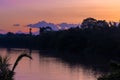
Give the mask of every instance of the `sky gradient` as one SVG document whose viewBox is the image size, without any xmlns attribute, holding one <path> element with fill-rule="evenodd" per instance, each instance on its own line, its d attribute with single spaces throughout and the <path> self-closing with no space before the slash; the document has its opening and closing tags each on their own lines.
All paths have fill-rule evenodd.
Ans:
<svg viewBox="0 0 120 80">
<path fill-rule="evenodd" d="M 104 19 L 108 21 L 119 21 L 120 19 L 120 0 L 0 0 L 0 30 L 10 31 L 15 32 L 20 30 L 21 31 L 27 32 L 28 30 L 28 28 L 26 28 L 26 25 L 31 24 L 37 23 L 38 22 L 44 20 L 48 22 L 57 23 L 67 22 L 68 23 L 81 23 L 82 20 L 88 17 L 92 17 L 97 19 L 101 19 L 104 20 Z M 19 24 L 19 26 L 14 26 L 17 24 Z"/>
</svg>

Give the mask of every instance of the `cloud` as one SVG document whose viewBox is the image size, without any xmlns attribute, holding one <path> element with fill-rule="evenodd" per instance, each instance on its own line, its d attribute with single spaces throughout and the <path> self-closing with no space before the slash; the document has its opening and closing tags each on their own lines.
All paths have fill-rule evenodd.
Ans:
<svg viewBox="0 0 120 80">
<path fill-rule="evenodd" d="M 75 24 L 61 23 L 59 24 L 49 23 L 45 21 L 40 21 L 40 22 L 33 24 L 29 24 L 26 26 L 33 28 L 38 28 L 47 27 L 48 26 L 52 28 L 52 30 L 56 30 L 54 31 L 67 29 L 74 27 L 77 27 L 78 25 L 79 24 Z"/>
<path fill-rule="evenodd" d="M 37 32 L 33 32 L 33 35 L 39 35 L 39 31 L 35 31 Z"/>
<path fill-rule="evenodd" d="M 20 24 L 13 24 L 13 26 L 20 26 Z"/>
<path fill-rule="evenodd" d="M 53 24 L 55 23 L 50 23 L 43 21 L 33 24 L 29 24 L 26 26 L 33 28 L 38 28 L 47 27 L 48 26 L 52 28 L 52 30 L 58 30 L 57 25 Z"/>
<path fill-rule="evenodd" d="M 29 34 L 29 32 L 26 32 L 19 30 L 13 33 L 18 34 Z"/>
<path fill-rule="evenodd" d="M 0 30 L 0 34 L 6 34 L 7 32 L 5 30 L 1 29 Z"/>
<path fill-rule="evenodd" d="M 18 34 L 22 34 L 25 33 L 20 30 L 19 30 L 14 33 Z"/>
<path fill-rule="evenodd" d="M 77 27 L 79 25 L 77 24 L 72 24 L 64 23 L 60 23 L 62 24 L 58 24 L 59 28 L 63 30 L 64 29 L 68 29 L 73 27 Z"/>
</svg>

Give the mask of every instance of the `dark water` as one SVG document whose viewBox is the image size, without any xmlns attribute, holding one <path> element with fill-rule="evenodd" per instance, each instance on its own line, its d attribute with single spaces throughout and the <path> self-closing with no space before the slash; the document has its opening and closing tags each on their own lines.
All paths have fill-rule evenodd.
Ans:
<svg viewBox="0 0 120 80">
<path fill-rule="evenodd" d="M 72 67 L 62 61 L 59 60 L 55 58 L 49 57 L 44 57 L 39 54 L 39 51 L 35 50 L 31 50 L 33 51 L 30 53 L 29 52 L 29 50 L 25 49 L 18 49 L 16 48 L 12 49 L 0 48 L 0 53 L 2 56 L 7 55 L 11 56 L 10 57 L 10 64 L 12 64 L 14 63 L 18 55 L 24 52 L 26 52 L 31 55 L 33 58 L 33 60 L 31 60 L 27 58 L 22 58 L 24 59 L 20 61 L 22 62 L 20 62 L 15 70 L 16 73 L 14 78 L 16 79 L 14 80 L 97 80 L 97 77 L 101 74 L 98 72 L 94 71 L 90 68 L 85 68 L 84 66 L 80 66 L 82 65 Z M 12 68 L 13 65 L 11 65 Z"/>
</svg>

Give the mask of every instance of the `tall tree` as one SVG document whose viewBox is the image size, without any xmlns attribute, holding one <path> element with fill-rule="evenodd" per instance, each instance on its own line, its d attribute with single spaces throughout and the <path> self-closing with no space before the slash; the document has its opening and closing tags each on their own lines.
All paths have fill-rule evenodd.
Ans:
<svg viewBox="0 0 120 80">
<path fill-rule="evenodd" d="M 83 29 L 88 28 L 94 28 L 97 22 L 97 20 L 93 18 L 89 17 L 89 18 L 84 19 L 81 25 L 81 26 Z"/>
</svg>

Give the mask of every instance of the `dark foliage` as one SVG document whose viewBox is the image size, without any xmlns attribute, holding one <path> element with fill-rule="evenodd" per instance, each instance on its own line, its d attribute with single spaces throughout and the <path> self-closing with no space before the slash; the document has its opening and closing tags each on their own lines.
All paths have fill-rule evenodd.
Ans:
<svg viewBox="0 0 120 80">
<path fill-rule="evenodd" d="M 0 56 L 0 80 L 14 80 L 15 71 L 14 73 L 14 71 L 20 60 L 24 57 L 26 57 L 31 59 L 33 58 L 29 55 L 25 53 L 24 53 L 20 55 L 19 55 L 15 62 L 13 67 L 12 70 L 10 69 L 9 58 L 8 56 L 4 57 Z"/>
</svg>

